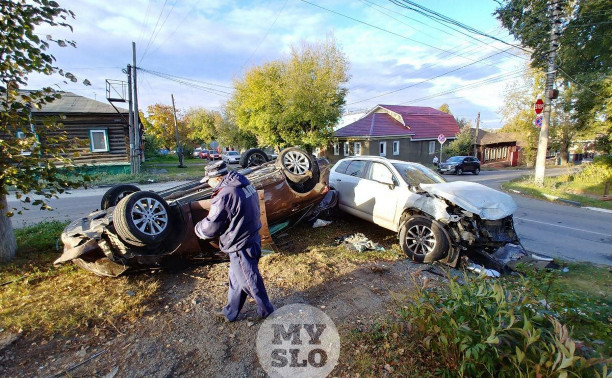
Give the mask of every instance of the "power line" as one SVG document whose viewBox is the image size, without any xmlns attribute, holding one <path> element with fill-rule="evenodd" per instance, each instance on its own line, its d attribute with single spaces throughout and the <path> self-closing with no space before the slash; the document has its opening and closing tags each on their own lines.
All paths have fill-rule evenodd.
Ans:
<svg viewBox="0 0 612 378">
<path fill-rule="evenodd" d="M 308 4 L 335 14 L 363 24 L 384 32 L 388 33 L 407 40 L 447 53 L 451 55 L 462 57 L 469 60 L 474 60 L 467 57 L 448 50 L 443 49 L 435 46 L 400 34 L 380 27 L 355 18 L 341 13 L 321 6 L 317 4 L 311 2 L 307 0 L 299 0 Z M 506 53 L 509 49 L 501 51 Z"/>
<path fill-rule="evenodd" d="M 255 49 L 248 58 L 243 65 L 244 68 L 251 60 L 254 56 L 261 45 L 264 42 L 272 28 L 275 24 L 286 6 L 289 0 L 285 0 L 285 2 L 280 10 L 277 14 L 273 22 L 269 27 L 266 32 L 264 36 L 259 43 Z"/>
<path fill-rule="evenodd" d="M 427 8 L 409 0 L 388 0 L 391 2 L 399 6 L 421 14 L 433 20 L 451 24 L 459 27 L 468 31 L 497 41 L 512 47 L 531 53 L 531 51 L 519 46 L 507 42 L 490 34 L 486 33 L 451 18 L 440 13 Z"/>
<path fill-rule="evenodd" d="M 169 76 L 164 74 L 138 67 L 137 69 L 143 72 L 145 72 L 158 77 L 175 82 L 179 84 L 187 86 L 207 92 L 213 94 L 223 97 L 230 97 L 231 93 L 217 89 L 208 87 L 184 80 Z"/>
<path fill-rule="evenodd" d="M 460 70 L 467 67 L 471 66 L 484 60 L 503 53 L 503 51 L 493 54 L 481 59 L 454 69 L 435 76 L 421 81 L 399 89 L 388 92 L 375 96 L 354 102 L 347 105 L 352 105 L 370 100 L 384 96 L 404 90 L 424 83 L 435 79 L 449 74 Z"/>
<path fill-rule="evenodd" d="M 233 89 L 233 87 L 224 85 L 207 82 L 202 81 L 194 79 L 183 77 L 166 73 L 152 70 L 145 70 L 148 72 L 154 74 L 156 74 L 170 77 L 183 80 L 188 81 L 199 83 L 207 85 L 220 87 L 224 88 Z"/>
</svg>

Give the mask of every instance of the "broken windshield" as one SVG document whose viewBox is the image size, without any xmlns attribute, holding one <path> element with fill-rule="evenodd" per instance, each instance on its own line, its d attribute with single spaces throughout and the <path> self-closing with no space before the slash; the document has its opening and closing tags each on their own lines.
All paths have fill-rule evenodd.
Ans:
<svg viewBox="0 0 612 378">
<path fill-rule="evenodd" d="M 411 185 L 416 186 L 420 184 L 425 184 L 442 183 L 446 182 L 442 177 L 433 171 L 421 165 L 416 164 L 398 163 L 393 163 L 393 165 L 397 170 L 400 174 L 404 181 Z"/>
</svg>

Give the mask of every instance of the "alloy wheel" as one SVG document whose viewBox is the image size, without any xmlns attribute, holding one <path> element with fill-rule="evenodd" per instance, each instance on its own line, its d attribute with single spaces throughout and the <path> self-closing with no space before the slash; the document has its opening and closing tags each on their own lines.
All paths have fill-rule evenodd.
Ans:
<svg viewBox="0 0 612 378">
<path fill-rule="evenodd" d="M 423 225 L 414 225 L 407 231 L 405 240 L 407 248 L 414 254 L 425 255 L 432 252 L 436 246 L 436 240 L 435 235 L 432 230 L 428 227 Z"/>
</svg>

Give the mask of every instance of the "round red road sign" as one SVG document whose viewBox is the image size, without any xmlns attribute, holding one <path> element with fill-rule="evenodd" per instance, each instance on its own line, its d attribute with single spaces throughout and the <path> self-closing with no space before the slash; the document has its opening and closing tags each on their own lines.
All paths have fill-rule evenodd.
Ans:
<svg viewBox="0 0 612 378">
<path fill-rule="evenodd" d="M 535 103 L 534 105 L 534 109 L 536 113 L 536 114 L 540 114 L 543 110 L 544 106 L 544 102 L 542 99 L 538 99 Z"/>
</svg>

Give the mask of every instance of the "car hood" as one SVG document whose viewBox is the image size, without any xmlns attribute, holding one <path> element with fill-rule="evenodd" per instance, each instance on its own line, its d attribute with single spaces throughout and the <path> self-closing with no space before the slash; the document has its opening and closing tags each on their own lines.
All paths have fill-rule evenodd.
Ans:
<svg viewBox="0 0 612 378">
<path fill-rule="evenodd" d="M 484 219 L 491 220 L 501 219 L 513 214 L 516 210 L 517 206 L 511 196 L 478 183 L 457 181 L 459 182 L 453 182 L 433 184 L 421 184 L 419 188 L 433 195 L 438 196 L 450 201 L 464 209 L 479 216 Z"/>
</svg>

